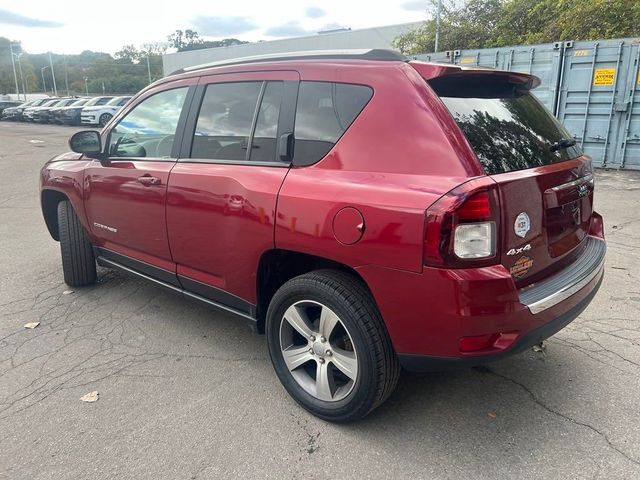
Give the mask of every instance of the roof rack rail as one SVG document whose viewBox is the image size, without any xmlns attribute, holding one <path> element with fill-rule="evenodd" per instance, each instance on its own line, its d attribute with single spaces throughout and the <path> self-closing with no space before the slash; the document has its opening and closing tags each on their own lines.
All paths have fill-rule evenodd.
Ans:
<svg viewBox="0 0 640 480">
<path fill-rule="evenodd" d="M 390 61 L 408 61 L 408 58 L 396 51 L 385 49 L 345 49 L 341 50 L 324 50 L 298 51 L 283 53 L 259 55 L 243 57 L 212 62 L 184 68 L 172 72 L 169 76 L 200 70 L 206 68 L 272 61 L 307 60 L 367 60 Z"/>
</svg>

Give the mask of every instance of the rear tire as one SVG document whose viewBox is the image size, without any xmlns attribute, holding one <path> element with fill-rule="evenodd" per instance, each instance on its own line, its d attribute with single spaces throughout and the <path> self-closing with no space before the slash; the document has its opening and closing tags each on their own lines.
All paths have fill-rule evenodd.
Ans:
<svg viewBox="0 0 640 480">
<path fill-rule="evenodd" d="M 57 208 L 59 236 L 64 279 L 65 283 L 70 286 L 76 287 L 93 284 L 96 280 L 96 264 L 92 246 L 81 223 L 69 201 L 61 201 Z"/>
<path fill-rule="evenodd" d="M 293 278 L 283 285 L 275 294 L 269 305 L 266 322 L 266 331 L 270 356 L 276 373 L 284 387 L 297 403 L 313 414 L 325 420 L 338 423 L 348 422 L 362 418 L 384 402 L 394 390 L 399 377 L 400 366 L 381 316 L 370 293 L 361 281 L 349 273 L 331 270 L 319 270 Z"/>
</svg>

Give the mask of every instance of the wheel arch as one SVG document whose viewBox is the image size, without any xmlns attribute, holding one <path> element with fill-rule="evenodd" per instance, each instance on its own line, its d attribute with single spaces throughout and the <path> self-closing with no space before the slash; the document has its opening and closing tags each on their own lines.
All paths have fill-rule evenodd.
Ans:
<svg viewBox="0 0 640 480">
<path fill-rule="evenodd" d="M 46 189 L 41 192 L 41 207 L 46 226 L 50 234 L 54 240 L 59 241 L 60 238 L 59 233 L 58 219 L 57 212 L 58 204 L 63 201 L 70 201 L 67 195 L 59 191 L 50 189 Z"/>
<path fill-rule="evenodd" d="M 353 268 L 345 264 L 330 259 L 292 250 L 272 249 L 263 253 L 259 261 L 256 279 L 256 289 L 257 307 L 256 312 L 258 333 L 264 334 L 265 328 L 266 311 L 273 296 L 280 287 L 289 280 L 295 277 L 315 270 L 328 269 L 346 272 L 357 278 L 371 294 L 369 287 L 363 277 Z M 371 299 L 375 301 L 372 294 Z"/>
</svg>

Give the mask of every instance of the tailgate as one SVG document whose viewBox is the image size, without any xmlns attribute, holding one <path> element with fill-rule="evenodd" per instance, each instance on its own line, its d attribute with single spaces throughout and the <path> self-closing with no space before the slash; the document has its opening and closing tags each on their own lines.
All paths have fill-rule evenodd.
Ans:
<svg viewBox="0 0 640 480">
<path fill-rule="evenodd" d="M 412 63 L 439 97 L 468 141 L 468 145 L 485 172 L 499 185 L 501 227 L 499 247 L 500 261 L 511 273 L 518 287 L 534 282 L 562 268 L 575 260 L 585 246 L 593 210 L 593 178 L 590 161 L 567 131 L 535 97 L 530 90 L 539 83 L 537 78 L 528 75 L 482 69 L 445 68 Z"/>
<path fill-rule="evenodd" d="M 499 184 L 502 228 L 501 249 L 501 262 L 511 273 L 516 283 L 520 287 L 541 279 L 568 265 L 580 254 L 589 229 L 593 206 L 593 176 L 589 159 L 583 158 L 545 167 L 495 175 L 491 177 Z"/>
</svg>

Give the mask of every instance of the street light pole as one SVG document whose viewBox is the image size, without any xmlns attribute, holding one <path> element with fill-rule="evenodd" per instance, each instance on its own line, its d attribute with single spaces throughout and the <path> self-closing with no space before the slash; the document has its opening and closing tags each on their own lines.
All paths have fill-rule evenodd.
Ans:
<svg viewBox="0 0 640 480">
<path fill-rule="evenodd" d="M 58 95 L 55 77 L 55 74 L 52 61 L 52 57 L 51 52 L 49 52 L 50 68 L 51 68 L 53 84 L 54 91 L 54 95 L 57 97 Z"/>
<path fill-rule="evenodd" d="M 13 69 L 14 81 L 15 82 L 16 94 L 19 100 L 19 90 L 17 76 L 16 72 L 15 63 L 12 45 L 11 40 L 9 43 L 11 60 Z"/>
<path fill-rule="evenodd" d="M 151 79 L 150 63 L 149 56 L 148 54 L 146 58 L 147 64 L 148 76 L 149 84 L 150 84 L 152 80 Z"/>
<path fill-rule="evenodd" d="M 88 87 L 88 77 L 85 76 L 84 79 L 85 84 L 86 96 L 89 96 Z"/>
<path fill-rule="evenodd" d="M 441 19 L 442 4 L 442 0 L 438 0 L 436 15 L 436 26 L 435 39 L 434 52 L 438 52 L 439 44 L 440 31 Z"/>
</svg>

